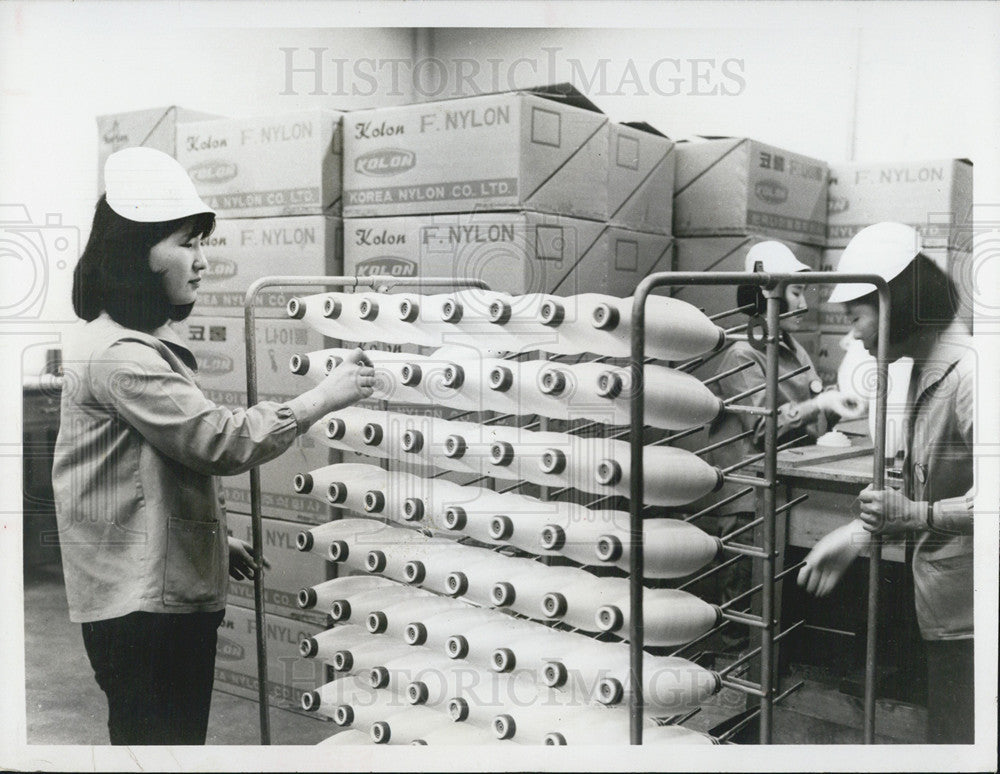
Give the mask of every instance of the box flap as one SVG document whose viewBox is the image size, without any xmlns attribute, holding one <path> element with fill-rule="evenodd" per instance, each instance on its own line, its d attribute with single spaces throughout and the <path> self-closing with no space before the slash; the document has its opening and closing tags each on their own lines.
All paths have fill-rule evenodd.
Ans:
<svg viewBox="0 0 1000 774">
<path fill-rule="evenodd" d="M 531 93 L 540 97 L 559 102 L 563 104 L 598 113 L 603 115 L 603 111 L 594 103 L 568 82 L 561 83 L 503 90 L 492 92 L 485 92 L 440 98 L 421 103 L 410 103 L 414 105 L 421 104 L 426 105 L 470 99 L 483 97 Z M 374 107 L 351 112 L 375 111 L 386 108 Z M 387 107 L 408 107 L 411 105 L 399 105 Z"/>
<path fill-rule="evenodd" d="M 604 113 L 600 108 L 568 82 L 532 87 L 515 91 L 532 93 L 542 97 L 575 107 L 599 113 Z"/>
<path fill-rule="evenodd" d="M 621 125 L 626 126 L 651 134 L 669 139 L 669 137 L 646 122 L 642 121 L 635 121 L 633 122 L 622 122 Z"/>
<path fill-rule="evenodd" d="M 908 165 L 922 163 L 937 163 L 954 162 L 972 167 L 974 164 L 971 159 L 963 157 L 949 158 L 951 157 L 935 157 L 928 158 L 907 158 L 903 159 L 897 158 L 869 160 L 868 161 L 848 160 L 829 162 L 831 168 L 837 166 L 860 167 L 868 167 L 882 165 Z"/>
<path fill-rule="evenodd" d="M 750 138 L 732 136 L 730 135 L 693 135 L 679 142 L 690 142 L 694 143 L 706 141 L 731 140 L 745 140 Z"/>
</svg>

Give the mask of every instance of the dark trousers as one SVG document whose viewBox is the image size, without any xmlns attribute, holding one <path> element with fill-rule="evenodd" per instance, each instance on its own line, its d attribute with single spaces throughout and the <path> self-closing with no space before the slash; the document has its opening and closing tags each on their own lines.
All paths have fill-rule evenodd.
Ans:
<svg viewBox="0 0 1000 774">
<path fill-rule="evenodd" d="M 934 744 L 974 744 L 974 640 L 970 639 L 925 641 L 928 673 L 928 727 L 927 742 Z"/>
<path fill-rule="evenodd" d="M 112 745 L 201 745 L 205 743 L 213 683 L 217 630 L 224 616 L 224 611 L 209 613 L 166 614 L 135 612 L 122 617 L 83 624 L 83 639 L 97 682 L 108 698 L 110 741 Z"/>
</svg>

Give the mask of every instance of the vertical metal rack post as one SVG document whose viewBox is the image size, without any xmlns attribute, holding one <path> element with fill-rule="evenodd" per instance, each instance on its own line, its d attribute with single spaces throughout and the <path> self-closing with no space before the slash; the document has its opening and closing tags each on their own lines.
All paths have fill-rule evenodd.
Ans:
<svg viewBox="0 0 1000 774">
<path fill-rule="evenodd" d="M 643 692 L 643 589 L 644 569 L 642 512 L 644 495 L 643 468 L 644 391 L 643 386 L 645 351 L 645 303 L 652 290 L 662 286 L 693 285 L 751 285 L 759 287 L 766 297 L 766 341 L 764 478 L 739 478 L 740 483 L 748 483 L 762 490 L 763 550 L 760 687 L 752 693 L 760 696 L 760 744 L 772 743 L 774 693 L 776 678 L 774 651 L 776 616 L 774 586 L 777 432 L 779 303 L 787 284 L 821 284 L 862 283 L 876 286 L 880 303 L 876 363 L 876 422 L 874 443 L 873 484 L 876 489 L 884 489 L 887 384 L 888 366 L 886 359 L 889 328 L 889 299 L 887 283 L 878 275 L 819 272 L 778 273 L 750 272 L 659 272 L 643 278 L 633 294 L 630 374 L 633 387 L 630 400 L 630 630 L 630 743 L 642 744 Z M 875 711 L 876 637 L 881 549 L 881 538 L 873 535 L 869 569 L 864 717 L 864 743 L 874 744 Z"/>
<path fill-rule="evenodd" d="M 488 289 L 488 285 L 482 280 L 468 278 L 367 276 L 310 276 L 277 275 L 261 277 L 247 288 L 244 300 L 247 394 L 247 407 L 255 405 L 258 400 L 257 380 L 256 323 L 255 300 L 264 288 L 281 287 L 325 287 L 356 288 L 360 286 L 386 288 L 394 286 L 425 287 L 448 287 L 456 289 Z M 265 606 L 263 588 L 263 573 L 259 571 L 254 574 L 254 599 L 256 634 L 258 692 L 261 745 L 271 744 L 267 684 L 267 671 Z M 255 564 L 262 567 L 262 542 L 261 490 L 259 465 L 250 469 L 250 502 L 253 552 Z"/>
</svg>

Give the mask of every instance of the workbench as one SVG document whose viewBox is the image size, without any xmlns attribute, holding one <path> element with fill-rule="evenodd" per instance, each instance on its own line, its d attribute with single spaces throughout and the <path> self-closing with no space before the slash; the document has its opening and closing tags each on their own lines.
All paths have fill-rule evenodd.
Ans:
<svg viewBox="0 0 1000 774">
<path fill-rule="evenodd" d="M 778 497 L 779 506 L 804 494 L 808 495 L 808 500 L 794 506 L 787 514 L 779 516 L 778 533 L 779 546 L 785 545 L 811 549 L 821 537 L 858 516 L 857 495 L 872 482 L 873 466 L 873 447 L 865 430 L 862 436 L 849 425 L 841 430 L 852 442 L 851 448 L 835 448 L 812 445 L 783 450 L 777 454 L 777 470 L 780 483 Z M 883 560 L 901 562 L 905 559 L 902 545 L 884 545 Z M 889 485 L 889 474 L 887 468 L 887 485 Z"/>
</svg>

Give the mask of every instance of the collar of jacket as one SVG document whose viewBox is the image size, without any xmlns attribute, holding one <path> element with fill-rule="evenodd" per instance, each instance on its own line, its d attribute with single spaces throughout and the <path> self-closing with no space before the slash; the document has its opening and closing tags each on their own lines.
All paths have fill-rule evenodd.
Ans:
<svg viewBox="0 0 1000 774">
<path fill-rule="evenodd" d="M 157 341 L 169 348 L 195 373 L 198 369 L 197 363 L 193 354 L 170 324 L 166 323 L 154 330 L 149 332 L 141 331 L 123 326 L 111 318 L 106 312 L 102 312 L 95 322 L 99 322 L 104 327 L 112 332 L 116 331 L 123 337 L 143 339 L 148 339 L 150 343 Z"/>
<path fill-rule="evenodd" d="M 940 332 L 927 355 L 914 363 L 913 377 L 916 381 L 915 398 L 919 397 L 940 382 L 972 347 L 972 339 L 963 323 L 956 318 L 949 326 Z"/>
</svg>

